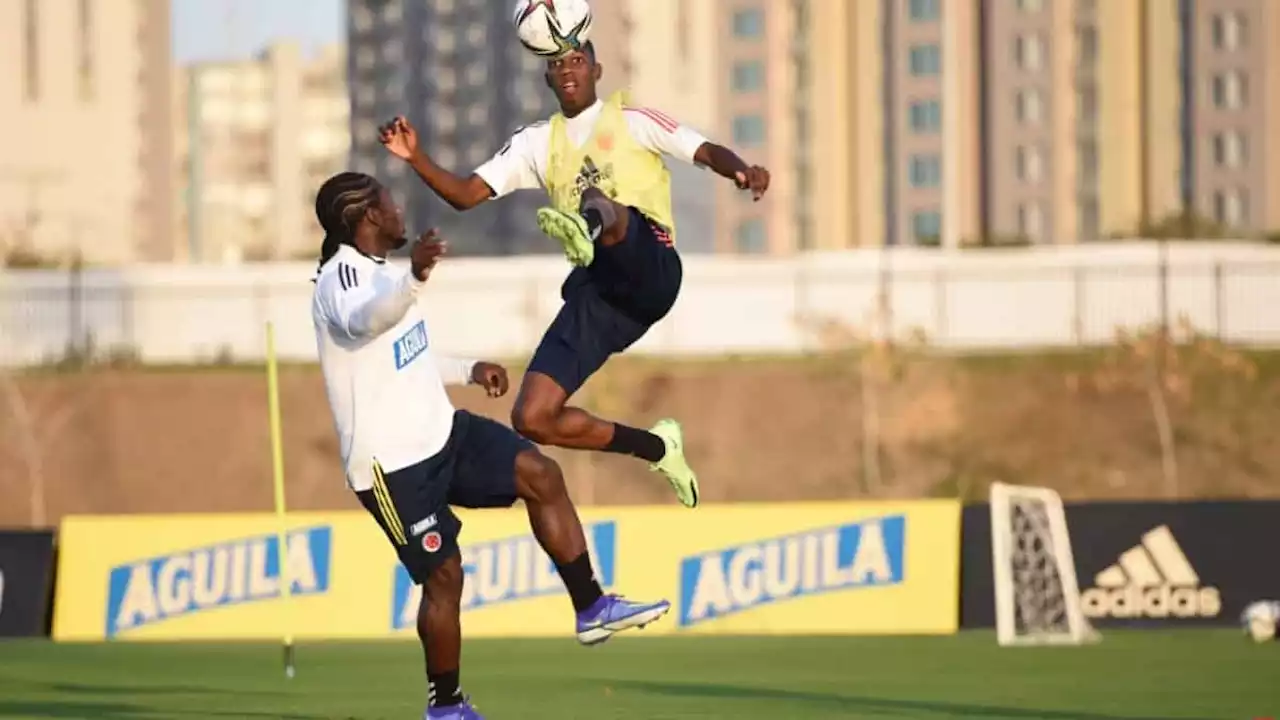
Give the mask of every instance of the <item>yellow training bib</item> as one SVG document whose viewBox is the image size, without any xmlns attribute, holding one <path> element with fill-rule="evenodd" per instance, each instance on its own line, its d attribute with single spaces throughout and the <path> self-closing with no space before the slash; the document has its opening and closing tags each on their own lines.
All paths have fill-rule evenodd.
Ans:
<svg viewBox="0 0 1280 720">
<path fill-rule="evenodd" d="M 549 156 L 546 174 L 546 187 L 553 207 L 565 213 L 578 213 L 581 194 L 589 187 L 596 187 L 616 202 L 637 208 L 651 220 L 667 229 L 674 244 L 676 234 L 671 204 L 670 174 L 660 155 L 640 145 L 631 135 L 623 110 L 626 93 L 619 90 L 606 101 L 589 139 L 580 147 L 574 147 L 568 135 L 565 117 L 559 112 L 550 119 L 551 130 Z"/>
</svg>

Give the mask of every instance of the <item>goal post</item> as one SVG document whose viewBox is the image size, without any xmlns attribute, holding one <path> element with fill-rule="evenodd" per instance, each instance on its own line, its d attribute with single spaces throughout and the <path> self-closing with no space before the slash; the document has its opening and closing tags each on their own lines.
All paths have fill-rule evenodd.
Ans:
<svg viewBox="0 0 1280 720">
<path fill-rule="evenodd" d="M 1083 614 L 1064 507 L 1058 492 L 1047 488 L 993 483 L 990 489 L 990 507 L 997 637 L 1000 646 L 1081 644 L 1102 639 Z"/>
</svg>

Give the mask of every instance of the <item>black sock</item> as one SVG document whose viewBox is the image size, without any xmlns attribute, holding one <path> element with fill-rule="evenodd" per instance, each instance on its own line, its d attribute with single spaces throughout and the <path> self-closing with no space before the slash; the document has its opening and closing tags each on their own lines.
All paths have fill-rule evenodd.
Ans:
<svg viewBox="0 0 1280 720">
<path fill-rule="evenodd" d="M 587 609 L 597 602 L 603 595 L 602 589 L 595 577 L 589 554 L 584 551 L 581 555 L 564 566 L 557 564 L 557 570 L 561 577 L 571 598 L 575 611 L 580 612 Z"/>
<path fill-rule="evenodd" d="M 619 454 L 629 454 L 654 463 L 662 460 L 665 455 L 666 449 L 664 441 L 659 437 L 647 431 L 615 423 L 615 429 L 613 437 L 603 450 L 607 452 Z"/>
<path fill-rule="evenodd" d="M 459 685 L 460 675 L 458 669 L 450 672 L 436 674 L 428 673 L 429 687 L 429 707 L 446 707 L 461 704 L 463 699 Z"/>
</svg>

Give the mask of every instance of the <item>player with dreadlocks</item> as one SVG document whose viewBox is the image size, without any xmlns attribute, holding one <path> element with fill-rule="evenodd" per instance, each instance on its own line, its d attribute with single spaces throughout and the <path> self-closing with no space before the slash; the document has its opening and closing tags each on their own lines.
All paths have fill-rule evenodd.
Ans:
<svg viewBox="0 0 1280 720">
<path fill-rule="evenodd" d="M 424 588 L 416 626 L 424 647 L 429 685 L 427 719 L 475 720 L 481 717 L 461 693 L 459 679 L 461 643 L 460 612 L 464 575 L 458 542 L 461 522 L 450 506 L 473 508 L 510 507 L 519 498 L 526 508 L 534 536 L 560 573 L 577 615 L 577 639 L 585 645 L 603 642 L 616 632 L 646 625 L 669 611 L 668 601 L 642 603 L 603 593 L 593 571 L 583 528 L 567 492 L 560 466 L 507 426 L 453 407 L 444 385 L 478 383 L 494 398 L 508 392 L 507 371 L 497 364 L 437 356 L 417 298 L 446 248 L 432 230 L 413 243 L 408 269 L 386 263 L 387 254 L 407 244 L 402 213 L 387 190 L 369 175 L 345 172 L 326 180 L 316 198 L 316 215 L 325 233 L 312 307 L 320 361 L 349 486 L 382 528 L 412 579 Z"/>
</svg>

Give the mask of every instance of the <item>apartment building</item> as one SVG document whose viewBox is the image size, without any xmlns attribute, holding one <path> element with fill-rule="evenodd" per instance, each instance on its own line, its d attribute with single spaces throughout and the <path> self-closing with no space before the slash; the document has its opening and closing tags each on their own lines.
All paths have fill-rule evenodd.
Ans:
<svg viewBox="0 0 1280 720">
<path fill-rule="evenodd" d="M 1037 243 L 1068 243 L 1128 234 L 1186 209 L 1242 234 L 1280 228 L 1280 143 L 1268 142 L 1267 129 L 1280 123 L 1280 49 L 1266 38 L 1280 38 L 1280 3 L 1268 0 L 798 0 L 789 4 L 798 37 L 807 38 L 807 69 L 779 102 L 808 110 L 791 153 L 810 160 L 796 163 L 800 217 L 779 248 L 963 243 L 1018 238 Z"/>
<path fill-rule="evenodd" d="M 179 240 L 180 256 L 196 263 L 231 263 L 249 260 L 290 259 L 314 256 L 322 237 L 314 212 L 314 192 L 327 177 L 346 168 L 350 143 L 345 51 L 341 45 L 329 45 L 308 58 L 295 42 L 273 44 L 256 57 L 240 61 L 198 63 L 179 69 L 176 82 L 175 139 L 182 190 L 175 235 Z"/>
<path fill-rule="evenodd" d="M 168 0 L 5 0 L 0 3 L 0 159 L 0 253 L 20 249 L 52 262 L 67 262 L 77 258 L 96 265 L 173 259 L 172 210 L 174 167 L 170 132 L 170 8 Z"/>
<path fill-rule="evenodd" d="M 1280 4 L 1272 0 L 1199 0 L 1183 3 L 1182 42 L 1185 52 L 1182 122 L 1187 129 L 1184 153 L 1186 158 L 1184 194 L 1187 204 L 1200 214 L 1230 227 L 1272 232 L 1280 229 L 1280 25 Z"/>
<path fill-rule="evenodd" d="M 509 4 L 480 0 L 441 0 L 429 3 L 406 0 L 350 0 L 347 5 L 348 30 L 351 163 L 355 169 L 378 176 L 405 203 L 408 227 L 417 233 L 434 226 L 455 239 L 455 254 L 494 255 L 555 251 L 533 222 L 535 209 L 546 202 L 533 191 L 524 191 L 464 213 L 455 212 L 423 186 L 406 165 L 388 155 L 377 139 L 377 125 L 399 114 L 407 115 L 417 128 L 425 150 L 445 168 L 467 175 L 501 148 L 518 127 L 548 116 L 555 108 L 554 99 L 542 81 L 543 63 L 515 41 Z"/>
</svg>

